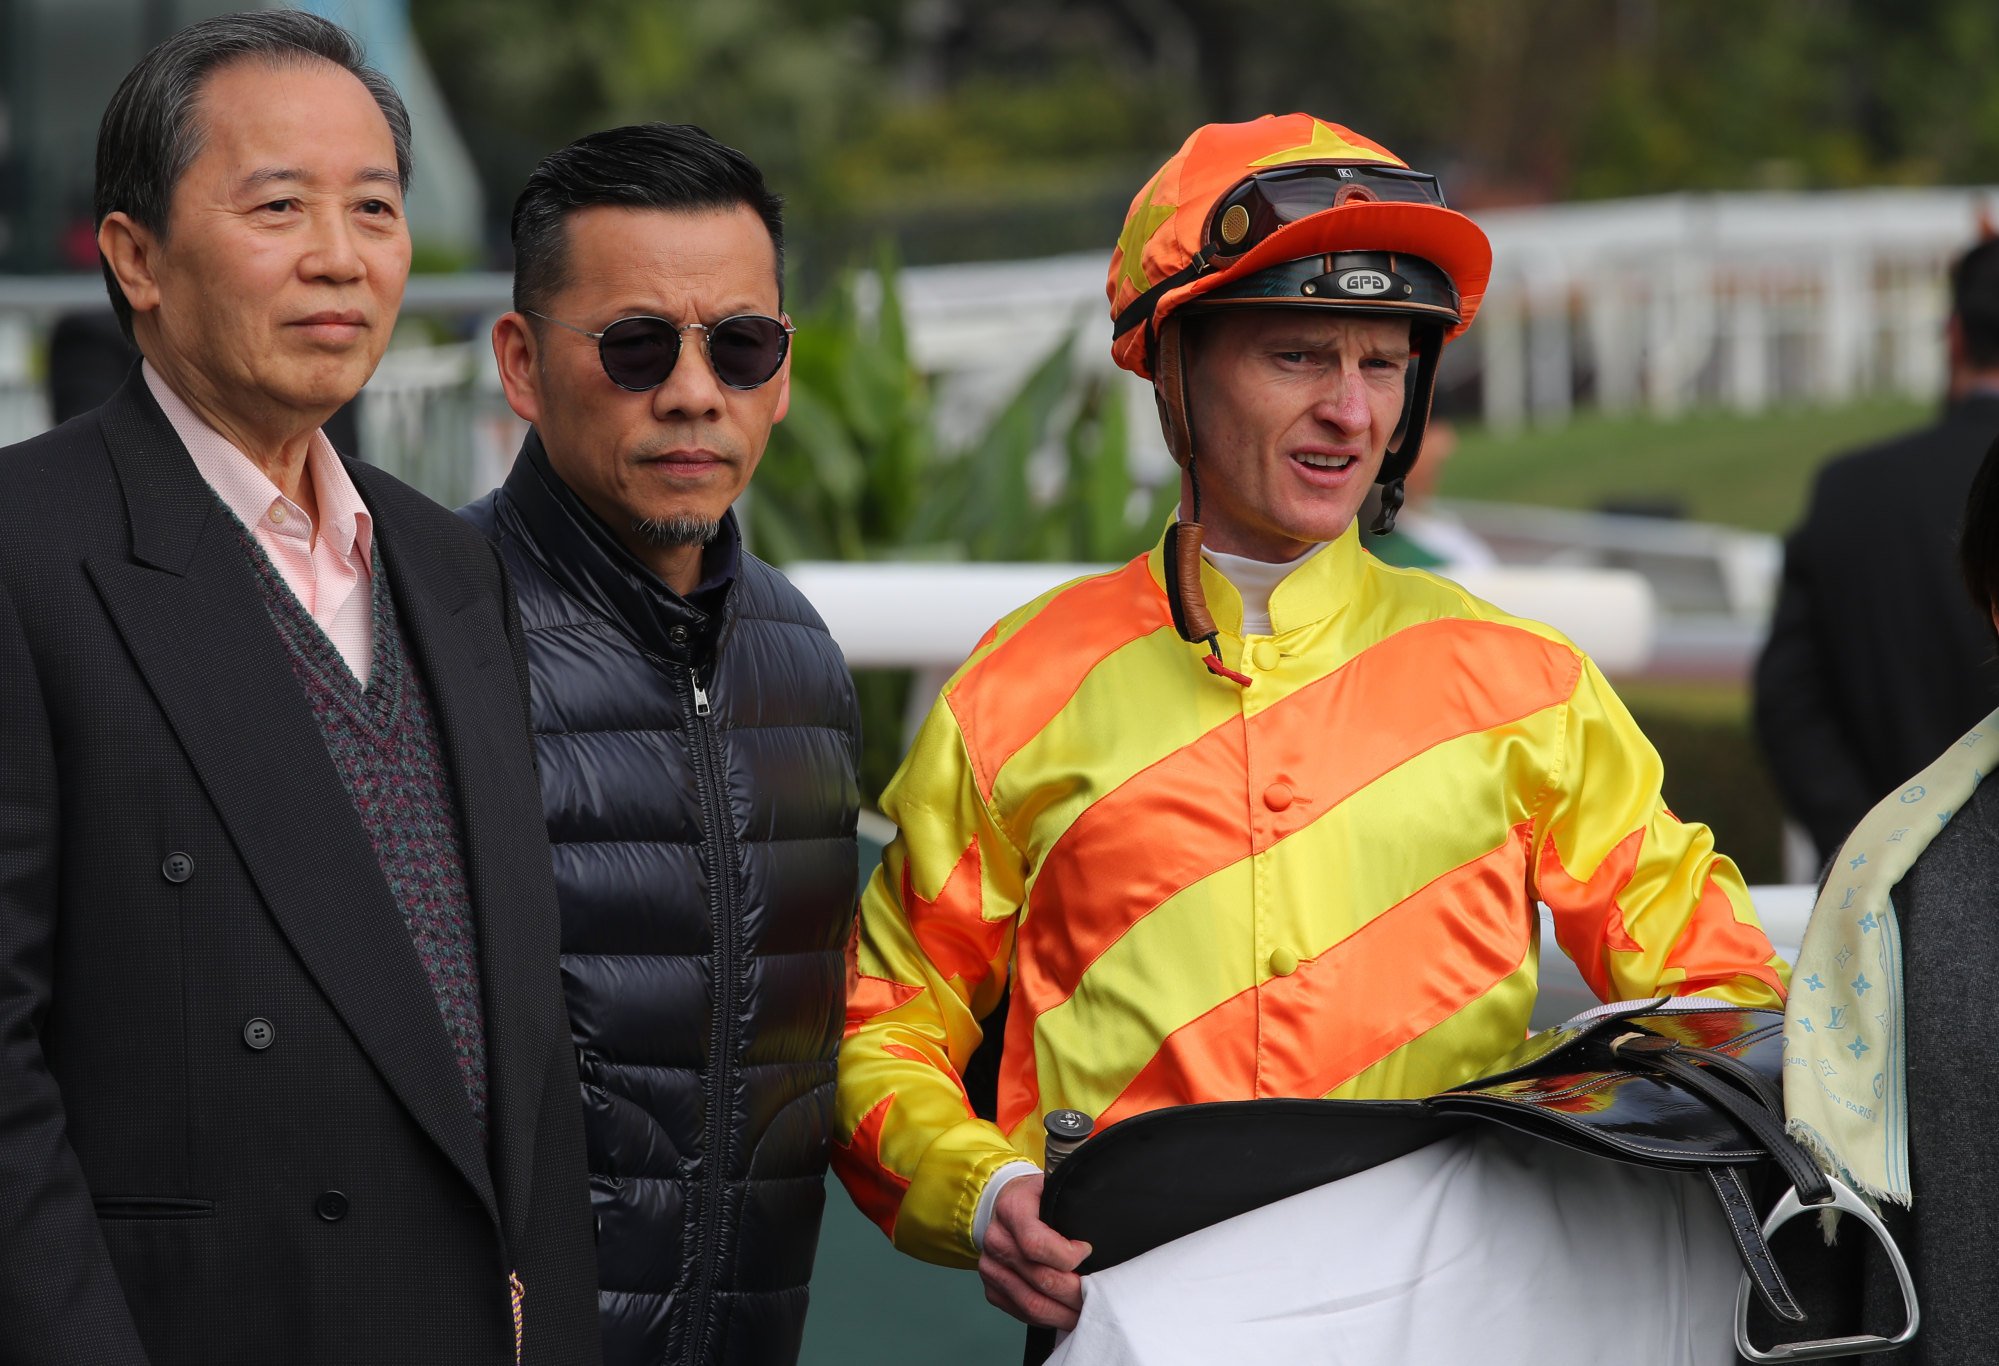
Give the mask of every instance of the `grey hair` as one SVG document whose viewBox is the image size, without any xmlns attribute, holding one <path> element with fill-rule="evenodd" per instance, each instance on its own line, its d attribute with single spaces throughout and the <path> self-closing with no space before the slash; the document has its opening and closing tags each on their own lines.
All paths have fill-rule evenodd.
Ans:
<svg viewBox="0 0 1999 1366">
<path fill-rule="evenodd" d="M 386 120 L 394 143 L 399 180 L 406 193 L 411 179 L 411 129 L 406 107 L 389 79 L 366 62 L 360 44 L 346 30 L 316 15 L 292 10 L 260 10 L 221 15 L 182 29 L 149 51 L 124 78 L 108 105 L 100 125 L 95 162 L 94 220 L 100 227 L 110 213 L 121 212 L 165 241 L 174 189 L 203 148 L 203 130 L 194 114 L 209 77 L 226 65 L 250 59 L 283 66 L 323 61 L 355 76 L 371 94 Z M 102 262 L 107 291 L 124 333 L 132 339 L 132 310 L 109 265 Z"/>
<path fill-rule="evenodd" d="M 687 514 L 673 514 L 663 518 L 639 517 L 632 520 L 632 530 L 647 544 L 656 548 L 671 549 L 690 547 L 704 547 L 713 541 L 720 531 L 720 521 L 701 518 Z"/>
</svg>

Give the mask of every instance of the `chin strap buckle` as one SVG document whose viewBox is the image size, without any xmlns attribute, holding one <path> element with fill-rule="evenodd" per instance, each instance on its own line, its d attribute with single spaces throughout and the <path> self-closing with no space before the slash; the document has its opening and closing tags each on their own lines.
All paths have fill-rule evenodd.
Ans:
<svg viewBox="0 0 1999 1366">
<path fill-rule="evenodd" d="M 1221 658 L 1217 637 L 1210 636 L 1207 641 L 1210 653 L 1202 657 L 1202 662 L 1213 673 L 1245 688 L 1252 686 L 1253 680 L 1249 677 L 1228 667 Z"/>
</svg>

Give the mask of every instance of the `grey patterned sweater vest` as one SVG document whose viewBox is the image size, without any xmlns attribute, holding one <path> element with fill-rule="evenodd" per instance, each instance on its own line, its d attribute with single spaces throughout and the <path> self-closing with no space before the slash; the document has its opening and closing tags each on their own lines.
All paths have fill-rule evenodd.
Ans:
<svg viewBox="0 0 1999 1366">
<path fill-rule="evenodd" d="M 487 1104 L 486 1044 L 476 940 L 456 798 L 423 680 L 412 664 L 377 549 L 372 563 L 373 663 L 365 689 L 325 632 L 310 616 L 251 533 L 238 527 L 269 612 L 343 784 L 355 805 L 436 997 L 481 1133 L 485 1133 Z"/>
</svg>

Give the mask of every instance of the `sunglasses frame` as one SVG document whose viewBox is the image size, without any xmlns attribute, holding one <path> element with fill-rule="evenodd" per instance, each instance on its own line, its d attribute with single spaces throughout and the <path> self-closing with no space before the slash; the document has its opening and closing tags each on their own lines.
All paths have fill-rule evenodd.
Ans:
<svg viewBox="0 0 1999 1366">
<path fill-rule="evenodd" d="M 711 371 L 724 386 L 739 392 L 751 392 L 770 382 L 782 369 L 789 350 L 790 338 L 797 330 L 787 317 L 750 313 L 732 314 L 712 324 L 697 322 L 680 323 L 654 315 L 628 315 L 614 320 L 599 331 L 592 331 L 529 308 L 524 313 L 596 341 L 600 364 L 613 384 L 628 392 L 642 393 L 654 390 L 671 378 L 684 348 L 683 333 L 694 329 L 702 333 L 703 350 Z M 750 384 L 736 384 L 724 377 L 716 367 L 712 348 L 715 331 L 737 320 L 753 320 L 778 324 L 782 334 L 776 363 L 766 378 Z M 616 378 L 605 352 L 605 339 L 612 330 L 627 322 L 648 322 L 660 324 L 672 333 L 675 346 L 665 372 L 650 385 L 630 385 Z"/>
</svg>

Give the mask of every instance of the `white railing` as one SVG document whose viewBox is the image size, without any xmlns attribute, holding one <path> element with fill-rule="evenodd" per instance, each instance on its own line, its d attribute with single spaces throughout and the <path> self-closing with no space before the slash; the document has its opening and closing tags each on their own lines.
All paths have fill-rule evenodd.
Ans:
<svg viewBox="0 0 1999 1366">
<path fill-rule="evenodd" d="M 1475 385 L 1487 422 L 1501 428 L 1563 422 L 1578 406 L 1675 412 L 1703 402 L 1756 411 L 1781 402 L 1833 402 L 1868 393 L 1935 394 L 1942 385 L 1946 264 L 1976 238 L 1999 190 L 1977 187 L 1670 196 L 1477 212 L 1495 248 L 1495 270 L 1479 322 L 1451 353 L 1445 380 Z M 972 424 L 1072 327 L 1080 329 L 1077 365 L 1109 371 L 1109 324 L 1103 300 L 1105 251 L 1042 260 L 910 268 L 901 280 L 918 363 L 939 377 L 945 420 Z M 7 337 L 10 316 L 38 331 L 60 311 L 104 305 L 100 280 L 83 276 L 0 279 L 0 438 L 18 439 L 29 409 L 10 412 L 8 395 L 36 384 L 34 367 Z M 404 313 L 492 315 L 508 307 L 509 277 L 489 273 L 412 278 Z M 1146 387 L 1133 380 L 1129 396 L 1147 459 L 1162 461 Z"/>
<path fill-rule="evenodd" d="M 1981 187 L 1668 196 L 1475 212 L 1494 247 L 1494 273 L 1477 323 L 1448 354 L 1444 381 L 1475 388 L 1487 423 L 1499 429 L 1561 424 L 1579 407 L 1672 414 L 1702 403 L 1758 412 L 1777 404 L 1839 402 L 1872 392 L 1935 396 L 1943 385 L 1947 264 L 1980 237 L 1984 214 L 1999 203 L 1999 189 Z M 1103 292 L 1107 253 L 1088 253 L 1037 261 L 915 268 L 903 273 L 904 300 L 919 360 L 967 398 L 994 401 L 1070 328 L 1079 328 L 1078 365 L 1108 371 L 1110 332 Z M 1151 412 L 1150 393 L 1134 381 L 1134 414 Z M 1149 418 L 1132 424 L 1163 461 Z"/>
<path fill-rule="evenodd" d="M 511 464 L 526 426 L 510 411 L 498 386 L 490 349 L 482 342 L 391 350 L 364 391 L 359 413 L 362 448 L 368 459 L 448 506 L 456 506 L 499 484 Z"/>
<path fill-rule="evenodd" d="M 968 656 L 985 630 L 1004 615 L 1062 583 L 1110 566 L 1043 563 L 992 564 L 807 562 L 788 565 L 785 573 L 817 608 L 851 668 L 910 668 L 918 671 L 905 722 L 905 739 L 911 736 L 951 672 Z M 1515 614 L 1554 625 L 1583 647 L 1612 676 L 1641 673 L 1652 660 L 1657 617 L 1652 590 L 1641 576 L 1626 570 L 1501 566 L 1452 572 L 1467 590 Z"/>
<path fill-rule="evenodd" d="M 486 338 L 489 320 L 510 306 L 511 276 L 494 273 L 412 277 L 404 302 L 405 336 L 420 332 L 425 318 L 469 319 L 474 341 L 442 345 L 394 344 L 363 393 L 358 412 L 363 448 L 368 458 L 447 505 L 457 505 L 493 486 L 505 474 L 524 428 L 505 405 Z M 49 427 L 44 338 L 56 319 L 66 313 L 106 308 L 104 289 L 99 276 L 0 277 L 0 447 L 28 438 Z"/>
</svg>

